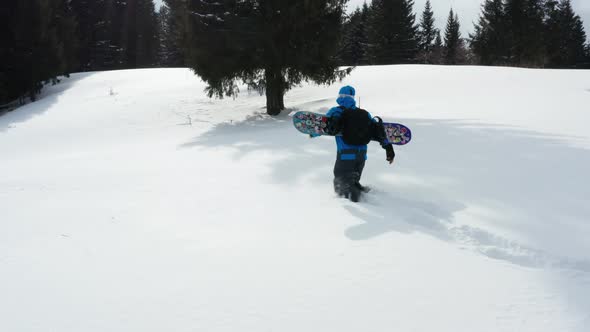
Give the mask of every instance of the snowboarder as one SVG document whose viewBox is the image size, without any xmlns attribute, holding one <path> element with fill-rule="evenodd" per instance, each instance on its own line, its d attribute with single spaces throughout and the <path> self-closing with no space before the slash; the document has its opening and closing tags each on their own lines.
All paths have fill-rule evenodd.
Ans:
<svg viewBox="0 0 590 332">
<path fill-rule="evenodd" d="M 355 89 L 349 85 L 340 89 L 337 101 L 338 106 L 330 109 L 327 115 L 330 119 L 329 124 L 332 132 L 343 134 L 335 137 L 337 146 L 337 156 L 334 168 L 334 190 L 339 196 L 347 198 L 354 202 L 358 202 L 362 193 L 369 192 L 369 188 L 361 185 L 360 180 L 367 157 L 367 144 L 372 140 L 379 142 L 386 151 L 386 159 L 391 165 L 394 161 L 395 153 L 391 144 L 387 144 L 381 118 L 374 118 L 366 111 L 356 107 L 355 94 Z"/>
</svg>

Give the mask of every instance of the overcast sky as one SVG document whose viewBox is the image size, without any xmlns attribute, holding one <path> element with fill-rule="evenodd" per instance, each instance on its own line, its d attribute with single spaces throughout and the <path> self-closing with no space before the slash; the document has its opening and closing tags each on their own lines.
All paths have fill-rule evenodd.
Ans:
<svg viewBox="0 0 590 332">
<path fill-rule="evenodd" d="M 451 7 L 458 13 L 462 28 L 463 37 L 468 37 L 468 33 L 473 31 L 473 23 L 478 19 L 481 9 L 480 7 L 484 0 L 431 0 L 431 2 L 435 16 L 437 26 L 443 31 L 449 11 Z M 590 36 L 590 0 L 572 0 L 575 11 L 581 16 L 584 22 L 587 35 Z M 420 16 L 425 6 L 426 0 L 415 0 L 415 5 L 414 10 L 417 14 L 417 22 L 419 22 Z M 348 8 L 350 12 L 366 1 L 370 4 L 370 0 L 349 0 Z M 161 5 L 162 0 L 155 0 L 157 6 Z"/>
</svg>

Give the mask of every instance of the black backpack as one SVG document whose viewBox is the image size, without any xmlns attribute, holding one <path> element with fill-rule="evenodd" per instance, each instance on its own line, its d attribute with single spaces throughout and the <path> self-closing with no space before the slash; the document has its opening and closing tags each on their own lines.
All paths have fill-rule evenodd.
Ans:
<svg viewBox="0 0 590 332">
<path fill-rule="evenodd" d="M 369 114 L 366 110 L 358 108 L 353 110 L 342 107 L 339 107 L 343 110 L 340 123 L 341 127 L 342 137 L 345 143 L 351 145 L 366 145 L 374 138 L 374 124 Z"/>
</svg>

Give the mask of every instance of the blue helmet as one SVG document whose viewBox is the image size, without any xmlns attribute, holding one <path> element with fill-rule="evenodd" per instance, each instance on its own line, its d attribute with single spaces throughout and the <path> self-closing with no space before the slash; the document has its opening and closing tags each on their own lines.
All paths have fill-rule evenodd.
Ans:
<svg viewBox="0 0 590 332">
<path fill-rule="evenodd" d="M 356 91 L 355 90 L 352 86 L 343 86 L 339 91 L 339 95 L 336 101 L 337 101 L 338 105 L 351 109 L 352 109 L 356 108 L 355 95 Z"/>
<path fill-rule="evenodd" d="M 355 89 L 351 86 L 345 86 L 341 88 L 339 92 L 339 95 L 342 95 L 354 97 L 355 95 Z"/>
</svg>

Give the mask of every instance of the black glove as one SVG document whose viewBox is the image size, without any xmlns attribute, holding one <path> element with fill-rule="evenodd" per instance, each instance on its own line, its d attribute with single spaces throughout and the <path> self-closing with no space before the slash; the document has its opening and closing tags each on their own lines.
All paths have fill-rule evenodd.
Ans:
<svg viewBox="0 0 590 332">
<path fill-rule="evenodd" d="M 386 151 L 386 159 L 391 165 L 393 162 L 395 157 L 395 153 L 391 144 L 388 144 L 383 146 L 383 147 Z"/>
</svg>

